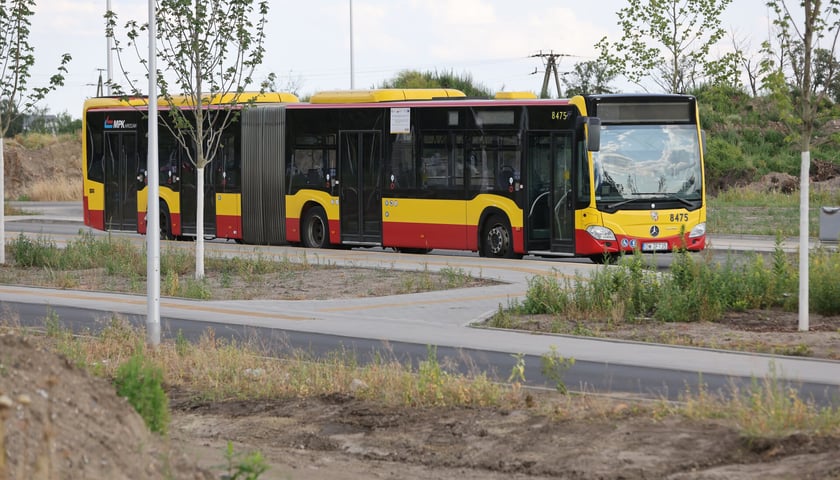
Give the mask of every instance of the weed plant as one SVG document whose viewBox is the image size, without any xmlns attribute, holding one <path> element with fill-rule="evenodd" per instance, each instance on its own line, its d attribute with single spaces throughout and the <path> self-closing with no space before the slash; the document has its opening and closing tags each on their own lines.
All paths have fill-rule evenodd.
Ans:
<svg viewBox="0 0 840 480">
<path fill-rule="evenodd" d="M 700 255 L 684 251 L 675 253 L 668 273 L 660 274 L 648 268 L 639 253 L 621 260 L 618 265 L 599 268 L 587 278 L 577 277 L 560 281 L 555 276 L 539 276 L 529 279 L 526 296 L 521 304 L 513 304 L 508 308 L 512 313 L 529 314 L 549 314 L 576 321 L 594 320 L 611 322 L 630 321 L 651 318 L 667 322 L 718 321 L 726 312 L 773 308 L 793 309 L 798 300 L 798 280 L 797 269 L 791 257 L 781 249 L 780 236 L 771 257 L 753 254 L 740 259 L 729 257 L 722 262 L 715 261 L 710 250 Z M 840 275 L 840 252 L 819 249 L 810 256 L 810 288 L 811 310 L 824 315 L 840 315 L 840 285 L 836 280 Z M 508 325 L 513 323 L 511 317 L 496 315 Z M 505 328 L 494 319 L 489 325 Z"/>
<path fill-rule="evenodd" d="M 770 374 L 762 379 L 754 379 L 748 387 L 730 386 L 725 393 L 711 393 L 704 386 L 695 391 L 687 390 L 681 396 L 681 404 L 661 404 L 662 412 L 681 414 L 689 418 L 703 419 L 708 418 L 724 419 L 732 424 L 749 439 L 766 438 L 778 438 L 806 431 L 827 435 L 837 432 L 840 425 L 840 409 L 829 407 L 821 407 L 800 397 L 796 391 L 779 378 L 775 369 L 771 368 Z"/>
<path fill-rule="evenodd" d="M 142 347 L 138 347 L 134 355 L 118 368 L 115 374 L 114 383 L 118 395 L 127 399 L 144 420 L 147 426 L 151 431 L 163 434 L 167 431 L 169 420 L 168 399 L 162 387 L 163 377 L 163 369 L 147 359 L 143 351 Z"/>
</svg>

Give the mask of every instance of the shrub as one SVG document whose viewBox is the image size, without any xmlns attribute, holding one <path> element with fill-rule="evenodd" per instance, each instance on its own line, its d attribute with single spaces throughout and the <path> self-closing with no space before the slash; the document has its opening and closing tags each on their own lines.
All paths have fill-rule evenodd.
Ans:
<svg viewBox="0 0 840 480">
<path fill-rule="evenodd" d="M 117 369 L 114 382 L 118 395 L 127 399 L 144 420 L 148 428 L 154 432 L 165 434 L 169 423 L 168 400 L 162 386 L 163 372 L 161 368 L 157 367 L 143 355 L 142 351 L 138 348 L 138 351 Z"/>
<path fill-rule="evenodd" d="M 823 249 L 819 249 L 811 255 L 810 266 L 809 293 L 810 309 L 817 313 L 825 315 L 840 315 L 840 283 L 838 279 L 840 275 L 840 253 L 827 251 Z"/>
</svg>

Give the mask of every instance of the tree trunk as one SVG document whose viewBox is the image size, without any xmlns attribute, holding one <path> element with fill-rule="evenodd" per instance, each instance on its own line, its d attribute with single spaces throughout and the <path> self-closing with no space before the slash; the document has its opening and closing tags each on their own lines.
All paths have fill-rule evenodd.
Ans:
<svg viewBox="0 0 840 480">
<path fill-rule="evenodd" d="M 204 165 L 196 168 L 197 179 L 196 183 L 197 187 L 196 198 L 197 205 L 196 208 L 196 224 L 195 279 L 199 280 L 203 279 L 205 274 L 204 269 L 204 206 L 205 202 L 204 177 Z"/>
<path fill-rule="evenodd" d="M 0 135 L 0 199 L 2 199 L 3 205 L 3 209 L 0 213 L 0 264 L 5 264 L 5 247 L 6 243 L 5 232 L 5 165 L 4 142 L 3 135 Z"/>
</svg>

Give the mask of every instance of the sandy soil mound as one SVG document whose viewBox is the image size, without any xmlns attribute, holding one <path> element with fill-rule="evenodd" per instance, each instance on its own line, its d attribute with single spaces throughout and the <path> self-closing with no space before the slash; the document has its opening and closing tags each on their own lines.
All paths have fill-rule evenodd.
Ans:
<svg viewBox="0 0 840 480">
<path fill-rule="evenodd" d="M 0 459 L 0 479 L 18 480 L 39 479 L 204 479 L 213 477 L 167 446 L 167 441 L 149 431 L 141 418 L 125 400 L 117 396 L 112 386 L 104 379 L 92 377 L 57 355 L 39 349 L 19 337 L 0 334 L 0 445 L 6 454 Z"/>
</svg>

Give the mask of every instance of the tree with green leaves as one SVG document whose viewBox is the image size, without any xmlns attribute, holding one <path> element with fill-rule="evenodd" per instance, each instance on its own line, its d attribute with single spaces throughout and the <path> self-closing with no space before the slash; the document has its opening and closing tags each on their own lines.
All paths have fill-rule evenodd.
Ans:
<svg viewBox="0 0 840 480">
<path fill-rule="evenodd" d="M 224 131 L 238 119 L 240 111 L 255 101 L 254 95 L 245 92 L 253 83 L 252 75 L 265 56 L 265 28 L 268 11 L 268 0 L 155 0 L 156 19 L 157 81 L 160 96 L 167 105 L 168 121 L 162 122 L 171 131 L 196 169 L 197 181 L 196 236 L 196 279 L 204 278 L 204 169 L 220 151 Z M 139 62 L 148 67 L 148 63 L 137 43 L 149 25 L 132 20 L 125 24 L 126 46 L 133 49 Z M 116 37 L 117 17 L 114 12 L 106 12 L 106 34 L 114 40 L 115 49 L 120 57 L 124 51 L 121 41 Z M 123 67 L 123 73 L 128 83 L 128 90 L 117 84 L 111 85 L 118 94 L 141 94 Z M 206 109 L 212 102 L 219 105 Z"/>
<path fill-rule="evenodd" d="M 774 24 L 777 28 L 779 46 L 778 65 L 771 59 L 766 64 L 769 79 L 776 79 L 771 85 L 775 87 L 774 91 L 778 94 L 782 87 L 781 77 L 796 88 L 793 97 L 793 114 L 789 121 L 798 125 L 801 156 L 800 181 L 800 257 L 799 312 L 799 330 L 808 330 L 809 299 L 808 274 L 809 233 L 808 228 L 810 157 L 810 149 L 813 133 L 818 120 L 820 104 L 828 98 L 837 73 L 835 61 L 840 33 L 840 0 L 802 0 L 799 4 L 802 9 L 802 17 L 793 14 L 785 0 L 769 0 L 768 5 L 775 14 Z M 765 46 L 768 50 L 771 46 L 766 42 Z"/>
<path fill-rule="evenodd" d="M 691 79 L 697 84 L 697 75 L 702 75 L 704 81 L 716 83 L 724 79 L 729 82 L 735 81 L 729 68 L 733 59 L 710 59 L 711 48 L 723 38 L 725 31 L 721 26 L 720 17 L 732 0 L 628 0 L 627 5 L 617 12 L 623 34 L 621 40 L 611 43 L 604 37 L 595 46 L 600 52 L 600 59 L 607 64 L 609 74 L 626 76 L 630 81 L 641 86 L 644 79 L 650 78 L 665 92 L 678 93 L 687 91 Z"/>
<path fill-rule="evenodd" d="M 475 82 L 470 74 L 458 75 L 451 71 L 447 72 L 428 71 L 424 72 L 413 70 L 405 70 L 398 73 L 396 77 L 381 84 L 379 88 L 447 88 L 456 89 L 462 91 L 466 96 L 476 98 L 489 98 L 493 95 L 488 88 Z"/>
<path fill-rule="evenodd" d="M 44 86 L 30 86 L 31 70 L 35 63 L 34 47 L 28 42 L 31 31 L 31 18 L 34 14 L 35 0 L 0 0 L 0 190 L 5 198 L 3 186 L 4 177 L 3 172 L 4 153 L 3 140 L 10 128 L 19 118 L 23 114 L 29 111 L 50 92 L 64 85 L 64 76 L 67 72 L 66 66 L 71 59 L 69 54 L 63 54 L 56 72 Z M 5 244 L 5 230 L 2 225 L 5 220 L 0 212 L 0 245 Z M 0 247 L 0 263 L 5 263 L 5 251 Z"/>
<path fill-rule="evenodd" d="M 610 94 L 616 92 L 608 84 L 614 80 L 617 75 L 609 71 L 606 64 L 596 60 L 575 63 L 572 71 L 562 76 L 562 80 L 566 87 L 566 95 L 570 97 L 579 94 Z"/>
</svg>

